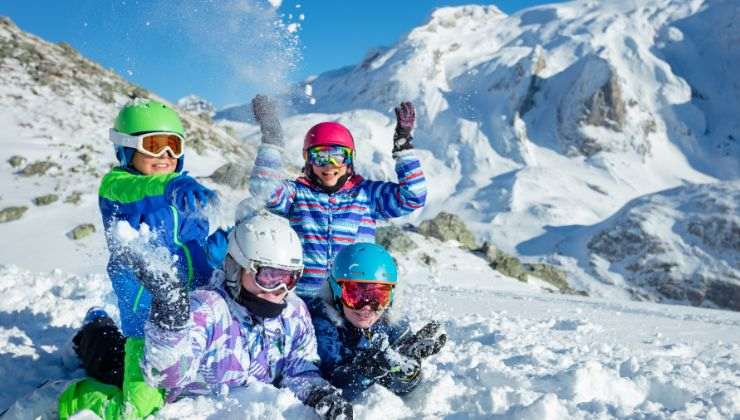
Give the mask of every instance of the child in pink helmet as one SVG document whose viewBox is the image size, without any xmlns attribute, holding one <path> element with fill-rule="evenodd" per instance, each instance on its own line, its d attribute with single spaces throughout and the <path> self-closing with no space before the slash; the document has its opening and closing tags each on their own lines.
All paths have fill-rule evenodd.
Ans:
<svg viewBox="0 0 740 420">
<path fill-rule="evenodd" d="M 302 176 L 294 180 L 284 180 L 282 156 L 285 152 L 281 126 L 278 120 L 275 105 L 268 97 L 259 95 L 252 101 L 254 115 L 261 127 L 262 143 L 258 150 L 250 184 L 253 197 L 242 201 L 237 212 L 237 221 L 263 205 L 272 212 L 287 218 L 303 243 L 305 270 L 296 290 L 299 296 L 310 299 L 316 298 L 322 285 L 327 279 L 331 261 L 338 252 L 346 246 L 356 242 L 375 242 L 376 221 L 406 215 L 424 206 L 426 198 L 426 185 L 419 159 L 414 153 L 411 133 L 415 119 L 414 107 L 410 102 L 405 102 L 395 109 L 397 120 L 392 150 L 398 182 L 368 180 L 355 172 L 355 141 L 349 129 L 337 122 L 321 122 L 309 129 L 305 137 L 302 150 L 305 163 Z"/>
</svg>

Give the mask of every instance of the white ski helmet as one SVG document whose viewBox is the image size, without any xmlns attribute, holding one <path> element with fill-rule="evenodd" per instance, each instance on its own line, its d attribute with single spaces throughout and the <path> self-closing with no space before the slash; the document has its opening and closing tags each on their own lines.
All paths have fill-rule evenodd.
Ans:
<svg viewBox="0 0 740 420">
<path fill-rule="evenodd" d="M 227 285 L 234 296 L 238 296 L 241 289 L 241 269 L 252 269 L 256 265 L 266 266 L 296 271 L 303 270 L 303 251 L 301 242 L 298 236 L 286 219 L 266 211 L 262 211 L 253 217 L 237 223 L 228 238 L 228 253 L 224 266 Z"/>
</svg>

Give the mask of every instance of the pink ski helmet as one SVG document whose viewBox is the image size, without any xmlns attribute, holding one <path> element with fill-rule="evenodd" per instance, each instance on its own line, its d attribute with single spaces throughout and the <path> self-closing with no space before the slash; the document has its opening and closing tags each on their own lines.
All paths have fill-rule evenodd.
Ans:
<svg viewBox="0 0 740 420">
<path fill-rule="evenodd" d="M 309 148 L 319 145 L 337 145 L 347 147 L 353 150 L 355 149 L 353 136 L 347 128 L 338 122 L 322 122 L 315 125 L 309 129 L 304 139 L 303 149 L 304 155 Z"/>
</svg>

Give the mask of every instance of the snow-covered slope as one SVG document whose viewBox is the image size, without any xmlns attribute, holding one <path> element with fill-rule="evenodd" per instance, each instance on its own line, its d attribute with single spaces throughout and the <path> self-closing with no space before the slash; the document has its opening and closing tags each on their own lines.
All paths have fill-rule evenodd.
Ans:
<svg viewBox="0 0 740 420">
<path fill-rule="evenodd" d="M 486 240 L 513 254 L 563 264 L 575 281 L 608 280 L 585 286 L 596 295 L 634 297 L 602 286 L 618 282 L 623 274 L 613 265 L 596 275 L 577 266 L 589 266 L 588 257 L 575 263 L 557 257 L 557 243 L 580 227 L 601 223 L 633 199 L 686 184 L 706 184 L 740 177 L 739 113 L 740 81 L 737 22 L 740 6 L 737 2 L 716 0 L 602 1 L 583 0 L 536 7 L 507 16 L 493 6 L 468 6 L 436 9 L 427 23 L 414 29 L 394 46 L 370 50 L 361 63 L 312 77 L 293 96 L 294 116 L 286 120 L 293 163 L 300 164 L 300 141 L 307 126 L 324 118 L 338 119 L 349 126 L 357 137 L 361 172 L 375 177 L 392 175 L 388 152 L 393 125 L 391 108 L 401 100 L 412 100 L 418 107 L 419 126 L 415 136 L 431 188 L 427 207 L 411 221 L 432 217 L 442 209 L 459 214 L 469 223 L 481 241 Z M 706 279 L 722 279 L 725 271 L 709 269 Z M 715 268 L 722 264 L 709 258 Z"/>
<path fill-rule="evenodd" d="M 0 264 L 14 263 L 28 268 L 48 270 L 58 268 L 78 272 L 102 272 L 107 255 L 101 232 L 101 221 L 97 205 L 97 189 L 101 178 L 114 164 L 115 159 L 107 134 L 120 107 L 133 96 L 162 99 L 140 87 L 132 85 L 111 71 L 105 69 L 81 56 L 67 44 L 51 44 L 22 31 L 6 18 L 0 18 L 0 146 L 0 211 L 9 207 L 26 209 L 20 219 L 0 224 L 0 236 L 3 244 L 0 253 Z M 198 175 L 208 175 L 223 162 L 253 156 L 253 149 L 244 149 L 238 141 L 221 128 L 183 111 L 182 115 L 188 141 L 186 168 Z M 92 224 L 96 229 L 95 234 L 79 240 L 71 240 L 71 230 L 82 224 Z"/>
<path fill-rule="evenodd" d="M 447 347 L 424 364 L 424 380 L 418 389 L 401 399 L 379 386 L 369 389 L 354 405 L 357 419 L 392 418 L 493 418 L 508 419 L 689 418 L 732 419 L 740 413 L 740 313 L 642 302 L 617 302 L 548 294 L 493 272 L 483 260 L 456 247 L 410 235 L 419 247 L 407 255 L 397 255 L 404 285 L 400 292 L 401 311 L 417 328 L 430 319 L 442 320 L 449 335 Z M 80 370 L 71 370 L 63 366 L 59 352 L 81 320 L 88 305 L 101 305 L 115 314 L 115 303 L 107 281 L 99 276 L 73 276 L 61 272 L 33 273 L 10 266 L 0 268 L 0 292 L 5 298 L 0 304 L 0 374 L 14 380 L 14 386 L 0 389 L 0 412 L 20 398 L 7 412 L 4 419 L 26 419 L 54 411 L 56 399 L 69 379 L 83 374 Z M 289 392 L 256 383 L 216 398 L 185 398 L 164 408 L 155 418 L 178 419 L 223 418 L 231 419 L 314 418 L 311 410 L 301 405 Z"/>
<path fill-rule="evenodd" d="M 696 305 L 708 304 L 740 311 L 740 180 L 706 185 L 690 185 L 638 198 L 627 205 L 616 214 L 602 223 L 574 230 L 557 246 L 561 255 L 574 257 L 580 263 L 583 270 L 603 282 L 626 289 L 634 298 L 686 302 Z M 589 288 L 588 282 L 583 286 Z"/>
</svg>

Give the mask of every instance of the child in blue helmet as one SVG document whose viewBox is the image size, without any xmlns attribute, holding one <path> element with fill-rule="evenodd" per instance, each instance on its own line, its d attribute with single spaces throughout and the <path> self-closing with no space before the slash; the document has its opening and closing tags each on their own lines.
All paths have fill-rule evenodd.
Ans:
<svg viewBox="0 0 740 420">
<path fill-rule="evenodd" d="M 99 201 L 110 257 L 107 270 L 118 300 L 122 334 L 109 316 L 99 316 L 89 320 L 73 339 L 74 349 L 90 377 L 70 386 L 65 392 L 63 400 L 73 414 L 78 405 L 110 387 L 123 387 L 121 406 L 127 410 L 125 417 L 144 417 L 158 408 L 163 403 L 162 392 L 145 384 L 139 364 L 144 350 L 144 324 L 149 315 L 152 297 L 141 283 L 140 267 L 132 266 L 130 251 L 120 243 L 116 232 L 124 222 L 137 231 L 148 226 L 152 248 L 166 248 L 172 256 L 178 279 L 188 291 L 207 284 L 214 267 L 220 266 L 226 251 L 226 232 L 219 230 L 209 237 L 209 223 L 199 211 L 217 196 L 183 171 L 185 139 L 182 122 L 175 111 L 161 102 L 136 98 L 121 109 L 110 132 L 119 164 L 103 177 L 99 191 Z"/>
<path fill-rule="evenodd" d="M 376 382 L 399 395 L 407 394 L 421 382 L 421 363 L 423 359 L 439 352 L 446 342 L 446 336 L 437 322 L 431 322 L 415 333 L 410 331 L 407 321 L 393 321 L 389 313 L 394 299 L 394 288 L 398 285 L 397 270 L 393 258 L 379 245 L 368 243 L 357 243 L 346 247 L 338 253 L 331 270 L 328 283 L 323 290 L 322 299 L 310 301 L 310 310 L 317 337 L 318 351 L 321 360 L 320 369 L 324 377 L 333 385 L 343 390 L 343 397 L 350 401 Z"/>
</svg>

